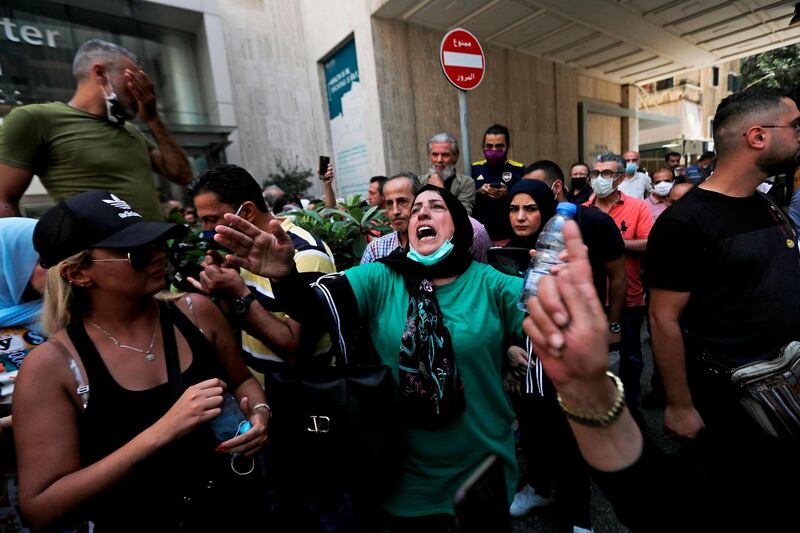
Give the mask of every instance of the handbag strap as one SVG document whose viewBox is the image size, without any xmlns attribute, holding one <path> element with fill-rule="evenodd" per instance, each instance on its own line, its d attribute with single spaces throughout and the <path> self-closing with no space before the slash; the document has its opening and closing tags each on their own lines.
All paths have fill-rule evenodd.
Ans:
<svg viewBox="0 0 800 533">
<path fill-rule="evenodd" d="M 176 341 L 173 324 L 173 315 L 172 306 L 160 300 L 157 301 L 160 309 L 160 319 L 167 372 L 169 389 L 174 399 L 177 400 L 183 392 L 183 387 Z"/>
<path fill-rule="evenodd" d="M 341 365 L 345 367 L 349 365 L 347 346 L 342 329 L 342 321 L 335 301 L 330 289 L 322 281 L 337 279 L 343 273 L 334 273 L 322 276 L 315 281 L 311 285 L 315 293 L 325 305 L 327 310 L 326 317 L 328 325 L 328 329 L 331 340 L 331 352 L 337 366 Z"/>
<path fill-rule="evenodd" d="M 88 405 L 90 389 L 90 385 L 87 385 L 82 373 L 74 357 L 69 352 L 65 346 L 57 339 L 51 337 L 50 341 L 51 343 L 67 361 L 71 372 L 75 379 L 76 387 L 75 391 L 81 402 L 84 412 Z"/>
<path fill-rule="evenodd" d="M 773 218 L 780 226 L 787 240 L 793 240 L 796 242 L 798 237 L 795 229 L 789 221 L 781 209 L 770 196 L 759 191 L 757 191 L 766 202 L 767 202 L 770 213 Z"/>
</svg>

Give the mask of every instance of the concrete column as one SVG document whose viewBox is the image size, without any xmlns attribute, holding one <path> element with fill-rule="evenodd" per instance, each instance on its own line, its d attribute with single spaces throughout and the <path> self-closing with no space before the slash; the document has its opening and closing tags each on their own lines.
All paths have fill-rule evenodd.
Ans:
<svg viewBox="0 0 800 533">
<path fill-rule="evenodd" d="M 621 138 L 621 143 L 622 151 L 629 150 L 634 150 L 638 151 L 639 139 L 639 127 L 638 118 L 634 117 L 622 117 Z M 622 107 L 629 109 L 635 112 L 639 110 L 639 97 L 638 88 L 634 85 L 624 85 L 622 88 Z"/>
</svg>

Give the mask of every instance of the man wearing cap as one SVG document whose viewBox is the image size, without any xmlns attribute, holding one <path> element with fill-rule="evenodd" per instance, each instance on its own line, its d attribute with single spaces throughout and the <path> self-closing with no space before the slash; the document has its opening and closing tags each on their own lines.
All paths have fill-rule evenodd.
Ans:
<svg viewBox="0 0 800 533">
<path fill-rule="evenodd" d="M 57 201 L 87 190 L 106 189 L 129 202 L 146 220 L 155 221 L 163 220 L 152 170 L 180 185 L 191 181 L 192 173 L 187 157 L 159 117 L 152 82 L 145 72 L 140 69 L 135 55 L 120 46 L 94 38 L 78 49 L 73 62 L 73 74 L 77 82 L 76 92 L 68 103 L 55 102 L 18 107 L 10 112 L 0 128 L 0 216 L 19 216 L 19 201 L 35 174 L 39 176 L 51 197 Z M 157 144 L 150 142 L 137 127 L 129 121 L 138 115 L 147 125 Z"/>
</svg>

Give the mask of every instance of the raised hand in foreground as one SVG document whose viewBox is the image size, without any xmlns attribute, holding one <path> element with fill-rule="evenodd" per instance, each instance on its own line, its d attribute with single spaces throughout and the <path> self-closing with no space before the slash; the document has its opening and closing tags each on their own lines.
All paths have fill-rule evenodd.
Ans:
<svg viewBox="0 0 800 533">
<path fill-rule="evenodd" d="M 269 222 L 269 232 L 264 231 L 233 213 L 228 213 L 223 216 L 229 225 L 216 225 L 215 241 L 239 255 L 226 255 L 225 259 L 226 263 L 234 267 L 243 268 L 257 275 L 273 279 L 280 279 L 289 274 L 294 266 L 293 258 L 295 251 L 290 237 L 282 228 L 278 220 L 274 219 Z"/>
<path fill-rule="evenodd" d="M 528 300 L 529 315 L 523 323 L 524 331 L 531 339 L 545 371 L 556 387 L 564 407 L 591 418 L 601 418 L 612 410 L 620 392 L 606 374 L 608 366 L 606 318 L 594 288 L 587 249 L 582 240 L 576 223 L 570 220 L 564 227 L 567 251 L 566 263 L 553 271 L 554 275 L 541 278 L 537 297 Z M 584 457 L 590 465 L 599 470 L 612 471 L 627 467 L 637 460 L 642 450 L 642 435 L 626 407 L 621 414 L 611 425 L 600 427 L 585 424 L 570 418 L 571 427 Z"/>
</svg>

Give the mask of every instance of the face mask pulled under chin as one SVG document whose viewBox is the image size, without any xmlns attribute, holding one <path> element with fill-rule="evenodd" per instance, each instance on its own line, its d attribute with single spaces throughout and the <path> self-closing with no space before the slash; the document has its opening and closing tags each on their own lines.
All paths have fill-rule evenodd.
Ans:
<svg viewBox="0 0 800 533">
<path fill-rule="evenodd" d="M 603 178 L 601 175 L 596 178 L 592 179 L 591 184 L 592 189 L 596 195 L 600 198 L 605 198 L 609 196 L 613 193 L 615 189 L 613 184 L 614 180 L 613 178 Z"/>
<path fill-rule="evenodd" d="M 449 239 L 441 245 L 437 250 L 427 256 L 420 254 L 410 245 L 407 257 L 411 260 L 426 266 L 432 266 L 440 262 L 450 255 L 454 247 L 450 239 Z"/>
<path fill-rule="evenodd" d="M 110 89 L 110 94 L 105 94 L 104 98 L 105 102 L 107 119 L 110 122 L 121 126 L 124 125 L 125 121 L 133 118 L 126 110 L 113 88 L 112 86 Z M 104 94 L 106 91 L 104 88 Z"/>
</svg>

